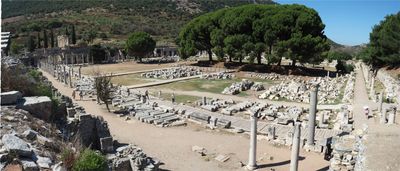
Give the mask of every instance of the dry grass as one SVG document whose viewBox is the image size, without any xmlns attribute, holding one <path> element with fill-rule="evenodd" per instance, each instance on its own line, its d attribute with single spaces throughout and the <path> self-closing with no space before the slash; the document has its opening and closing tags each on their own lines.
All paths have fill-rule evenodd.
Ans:
<svg viewBox="0 0 400 171">
<path fill-rule="evenodd" d="M 110 64 L 100 64 L 92 65 L 85 67 L 82 68 L 82 73 L 86 75 L 91 75 L 93 74 L 93 70 L 98 70 L 102 72 L 103 73 L 114 73 L 112 74 L 119 73 L 130 72 L 147 70 L 156 69 L 167 68 L 177 64 L 177 63 L 157 64 L 141 64 L 134 62 L 122 62 L 124 63 Z M 76 71 L 79 67 L 75 67 Z"/>
</svg>

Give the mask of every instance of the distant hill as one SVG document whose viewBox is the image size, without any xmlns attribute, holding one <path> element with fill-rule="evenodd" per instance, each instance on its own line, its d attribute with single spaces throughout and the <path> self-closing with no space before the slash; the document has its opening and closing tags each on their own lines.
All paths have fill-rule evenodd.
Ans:
<svg viewBox="0 0 400 171">
<path fill-rule="evenodd" d="M 181 27 L 193 18 L 199 15 L 222 8 L 238 6 L 251 3 L 270 4 L 276 4 L 271 0 L 130 0 L 132 1 L 125 0 L 119 1 L 107 0 L 99 1 L 95 0 L 75 1 L 70 0 L 60 1 L 56 0 L 40 1 L 2 0 L 2 21 L 4 25 L 1 29 L 11 31 L 19 36 L 26 36 L 28 30 L 32 30 L 32 27 L 46 27 L 55 23 L 60 28 L 55 30 L 56 34 L 61 34 L 64 30 L 64 26 L 72 24 L 76 26 L 78 36 L 87 30 L 96 30 L 102 37 L 106 37 L 111 42 L 120 40 L 127 37 L 128 34 L 134 31 L 145 31 L 151 34 L 159 41 L 174 42 L 179 32 Z"/>
<path fill-rule="evenodd" d="M 362 50 L 363 45 L 359 45 L 351 46 L 344 45 L 337 43 L 332 40 L 328 38 L 328 42 L 330 43 L 331 47 L 330 51 L 336 51 L 345 52 L 350 54 L 353 55 L 357 53 Z"/>
<path fill-rule="evenodd" d="M 3 24 L 2 31 L 10 31 L 16 34 L 19 40 L 16 41 L 22 42 L 28 31 L 33 30 L 39 31 L 41 27 L 54 28 L 55 34 L 63 34 L 65 31 L 65 26 L 73 24 L 77 27 L 78 40 L 86 30 L 92 29 L 98 31 L 98 37 L 103 37 L 107 42 L 119 44 L 131 32 L 139 30 L 147 32 L 151 34 L 160 42 L 174 42 L 179 32 L 181 27 L 193 18 L 199 15 L 222 8 L 238 6 L 251 3 L 268 4 L 277 4 L 271 0 L 133 0 L 129 1 L 125 0 L 120 1 L 106 0 L 99 1 L 95 0 L 87 0 L 83 1 L 69 0 L 60 1 L 56 0 L 38 1 L 12 0 L 2 0 L 2 19 Z M 329 39 L 332 50 L 352 51 L 353 47 L 344 46 Z"/>
</svg>

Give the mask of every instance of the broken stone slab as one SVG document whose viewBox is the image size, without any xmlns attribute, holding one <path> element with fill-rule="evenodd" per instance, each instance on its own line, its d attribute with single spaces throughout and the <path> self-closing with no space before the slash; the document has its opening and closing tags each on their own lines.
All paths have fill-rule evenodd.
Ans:
<svg viewBox="0 0 400 171">
<path fill-rule="evenodd" d="M 216 124 L 216 126 L 224 128 L 230 128 L 231 124 L 231 121 L 230 121 L 226 119 L 218 118 Z"/>
<path fill-rule="evenodd" d="M 22 136 L 26 138 L 27 139 L 32 141 L 36 139 L 38 133 L 37 132 L 30 129 L 25 131 L 22 133 Z"/>
<path fill-rule="evenodd" d="M 113 150 L 113 141 L 112 137 L 103 137 L 105 138 L 100 138 L 100 141 L 101 151 L 105 153 L 109 153 L 113 152 L 114 148 Z"/>
<path fill-rule="evenodd" d="M 37 139 L 38 143 L 46 147 L 52 147 L 53 145 L 53 140 L 50 139 L 46 137 L 39 135 L 37 135 Z"/>
<path fill-rule="evenodd" d="M 52 160 L 50 158 L 46 157 L 37 156 L 37 160 L 36 162 L 40 168 L 50 168 L 52 164 Z"/>
<path fill-rule="evenodd" d="M 39 168 L 37 164 L 33 161 L 29 159 L 25 159 L 21 160 L 21 163 L 23 167 L 24 171 L 39 171 Z"/>
<path fill-rule="evenodd" d="M 0 93 L 1 105 L 9 105 L 16 104 L 18 100 L 22 98 L 22 94 L 18 91 L 11 91 L 7 92 L 4 92 Z"/>
<path fill-rule="evenodd" d="M 215 160 L 219 161 L 220 162 L 225 162 L 230 159 L 230 157 L 225 155 L 219 154 L 216 158 L 215 156 Z"/>
<path fill-rule="evenodd" d="M 35 96 L 33 97 L 25 97 L 18 103 L 17 108 L 25 110 L 29 112 L 40 119 L 49 120 L 51 115 L 52 109 L 52 102 L 50 98 L 46 96 Z"/>
<path fill-rule="evenodd" d="M 2 142 L 5 148 L 10 152 L 14 152 L 19 155 L 27 157 L 31 157 L 32 153 L 32 150 L 28 144 L 23 140 L 19 138 L 14 135 L 10 134 L 4 134 L 2 138 Z"/>
<path fill-rule="evenodd" d="M 209 111 L 214 112 L 218 110 L 218 107 L 214 105 L 203 105 L 200 107 Z"/>
<path fill-rule="evenodd" d="M 198 153 L 202 155 L 205 155 L 206 151 L 207 150 L 203 147 L 196 146 L 192 146 L 192 151 Z"/>
<path fill-rule="evenodd" d="M 76 113 L 76 110 L 73 108 L 69 108 L 68 107 L 67 112 L 68 117 L 74 117 Z"/>
<path fill-rule="evenodd" d="M 191 113 L 190 115 L 189 113 L 189 118 L 197 121 L 204 122 L 208 124 L 210 122 L 211 116 L 205 114 L 195 113 Z"/>
<path fill-rule="evenodd" d="M 129 158 L 120 158 L 116 160 L 113 163 L 113 170 L 120 171 L 131 171 L 130 160 Z"/>
</svg>

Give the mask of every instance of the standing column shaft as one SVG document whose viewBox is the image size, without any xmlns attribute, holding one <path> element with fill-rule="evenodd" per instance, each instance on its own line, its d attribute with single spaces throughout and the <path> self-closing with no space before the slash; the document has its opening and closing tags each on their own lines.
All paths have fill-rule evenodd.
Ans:
<svg viewBox="0 0 400 171">
<path fill-rule="evenodd" d="M 380 109 L 378 109 L 381 114 L 382 112 L 383 98 L 383 90 L 380 94 L 379 99 L 379 105 L 378 108 Z"/>
<path fill-rule="evenodd" d="M 72 65 L 69 69 L 69 83 L 71 89 L 72 87 Z"/>
<path fill-rule="evenodd" d="M 296 122 L 295 127 L 293 139 L 292 148 L 291 156 L 290 171 L 297 171 L 298 169 L 298 159 L 299 155 L 300 139 L 301 132 L 300 128 L 300 124 Z"/>
<path fill-rule="evenodd" d="M 316 114 L 317 106 L 317 99 L 318 85 L 315 85 L 315 86 L 311 88 L 310 101 L 310 107 L 309 111 L 310 111 L 309 115 L 308 128 L 308 133 L 309 131 L 307 142 L 308 145 L 314 145 L 315 127 Z"/>
<path fill-rule="evenodd" d="M 257 120 L 258 120 L 257 116 L 258 112 L 253 112 L 251 116 L 251 124 L 250 141 L 249 159 L 247 167 L 249 170 L 253 170 L 257 168 L 256 161 L 256 155 L 257 137 Z"/>
<path fill-rule="evenodd" d="M 79 79 L 81 79 L 81 70 L 82 66 L 80 64 L 79 69 L 78 73 L 79 71 Z"/>
<path fill-rule="evenodd" d="M 62 76 L 64 79 L 64 83 L 67 84 L 66 70 L 65 64 L 63 67 L 63 71 Z"/>
</svg>

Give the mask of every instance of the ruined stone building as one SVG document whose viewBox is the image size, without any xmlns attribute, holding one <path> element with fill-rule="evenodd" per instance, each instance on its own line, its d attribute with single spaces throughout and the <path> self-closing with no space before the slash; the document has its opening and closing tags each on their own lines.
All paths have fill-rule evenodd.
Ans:
<svg viewBox="0 0 400 171">
<path fill-rule="evenodd" d="M 159 46 L 158 46 L 155 48 L 153 53 L 155 57 L 165 57 L 178 55 L 178 48 L 176 46 L 172 46 L 163 45 Z"/>
</svg>

